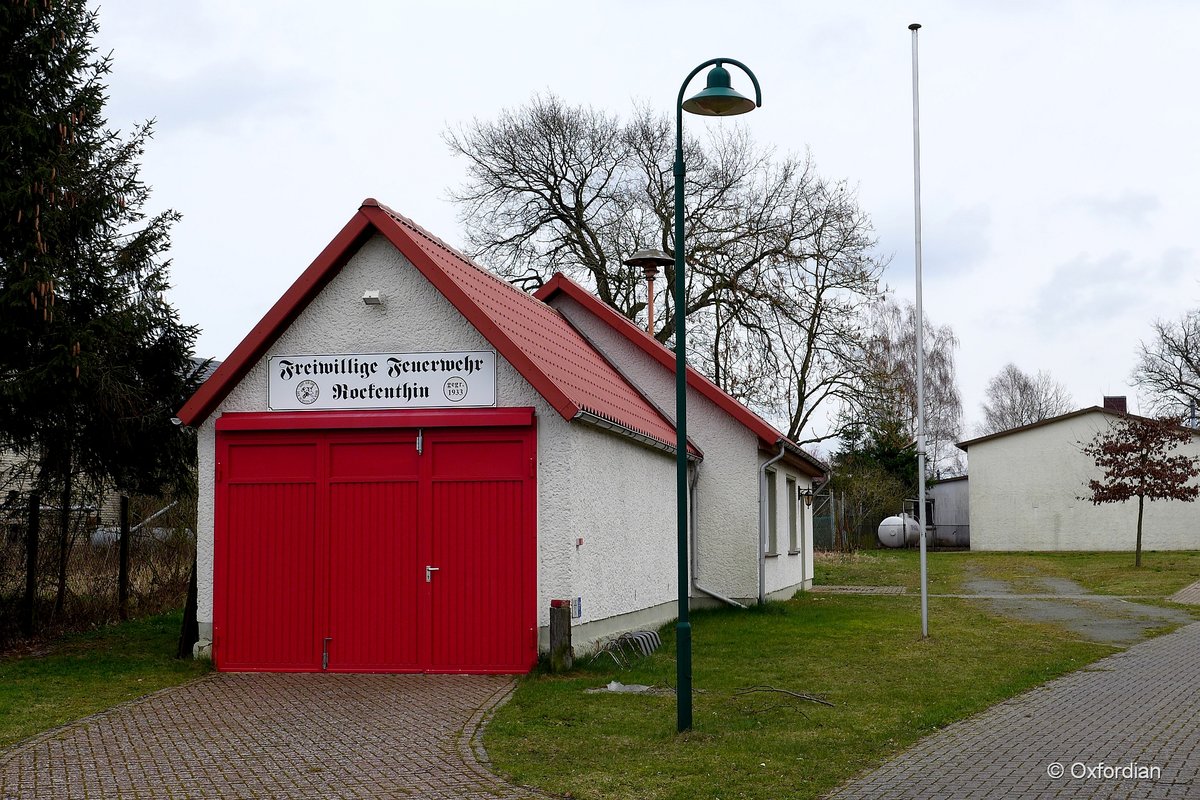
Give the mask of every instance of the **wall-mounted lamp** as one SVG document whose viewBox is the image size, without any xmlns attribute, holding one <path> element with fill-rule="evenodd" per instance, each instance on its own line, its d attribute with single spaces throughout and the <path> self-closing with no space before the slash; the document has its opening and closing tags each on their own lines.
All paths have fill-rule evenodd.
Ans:
<svg viewBox="0 0 1200 800">
<path fill-rule="evenodd" d="M 806 507 L 812 507 L 814 492 L 812 488 L 804 489 L 799 491 L 799 495 L 803 500 Z"/>
<path fill-rule="evenodd" d="M 362 299 L 365 305 L 381 305 L 382 303 L 381 294 L 379 290 L 368 290 L 364 292 Z"/>
</svg>

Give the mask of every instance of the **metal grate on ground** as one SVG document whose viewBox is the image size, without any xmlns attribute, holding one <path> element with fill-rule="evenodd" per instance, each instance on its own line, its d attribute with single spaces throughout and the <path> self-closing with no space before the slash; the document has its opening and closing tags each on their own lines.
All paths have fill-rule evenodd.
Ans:
<svg viewBox="0 0 1200 800">
<path fill-rule="evenodd" d="M 904 594 L 907 590 L 902 586 L 813 586 L 810 591 L 817 593 L 867 595 L 893 595 Z"/>
</svg>

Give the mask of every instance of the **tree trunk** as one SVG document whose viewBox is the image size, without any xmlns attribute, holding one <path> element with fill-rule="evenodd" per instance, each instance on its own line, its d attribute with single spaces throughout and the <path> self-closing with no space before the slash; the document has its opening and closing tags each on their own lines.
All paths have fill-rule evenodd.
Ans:
<svg viewBox="0 0 1200 800">
<path fill-rule="evenodd" d="M 199 639 L 197 616 L 198 585 L 197 580 L 197 562 L 194 554 L 191 570 L 187 599 L 184 611 L 183 621 L 177 651 L 177 658 L 181 659 L 192 658 L 193 648 Z"/>
<path fill-rule="evenodd" d="M 71 465 L 69 459 L 64 473 L 59 513 L 58 562 L 57 589 L 53 614 L 54 619 L 59 619 L 63 613 L 65 602 L 68 563 L 70 550 L 71 505 L 72 493 L 72 474 Z"/>
<path fill-rule="evenodd" d="M 120 522 L 119 551 L 118 586 L 118 614 L 121 621 L 128 620 L 129 564 L 129 543 L 130 535 L 129 512 L 129 498 L 125 495 L 120 496 Z"/>
<path fill-rule="evenodd" d="M 1135 557 L 1135 567 L 1141 567 L 1142 537 L 1143 510 L 1144 504 L 1144 497 L 1139 495 L 1136 544 Z"/>
<path fill-rule="evenodd" d="M 38 558 L 38 547 L 40 535 L 40 494 L 36 491 L 31 491 L 29 498 L 26 539 L 26 566 L 24 602 L 22 609 L 21 630 L 26 637 L 32 637 L 36 631 L 37 580 Z"/>
</svg>

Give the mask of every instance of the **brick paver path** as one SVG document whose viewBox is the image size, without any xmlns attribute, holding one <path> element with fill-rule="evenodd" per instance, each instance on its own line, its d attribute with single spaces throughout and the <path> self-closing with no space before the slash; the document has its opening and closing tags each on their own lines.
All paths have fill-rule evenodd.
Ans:
<svg viewBox="0 0 1200 800">
<path fill-rule="evenodd" d="M 925 739 L 900 756 L 830 795 L 838 800 L 859 800 L 870 798 L 941 800 L 1076 798 L 1157 800 L 1200 798 L 1200 622 L 1171 634 L 1142 643 L 996 706 Z M 1159 770 L 1153 778 L 1125 778 L 1108 770 L 1131 766 Z M 1063 776 L 1050 777 L 1060 766 Z"/>
<path fill-rule="evenodd" d="M 58 800 L 126 798 L 485 798 L 496 800 L 534 797 L 533 793 L 507 785 L 488 770 L 477 736 L 482 722 L 512 691 L 516 682 L 509 676 L 215 674 L 185 686 L 168 689 L 30 739 L 0 754 L 0 799 L 51 798 Z"/>
<path fill-rule="evenodd" d="M 1177 603 L 1186 604 L 1200 605 L 1200 582 L 1197 582 L 1182 589 L 1174 595 L 1167 599 Z"/>
</svg>

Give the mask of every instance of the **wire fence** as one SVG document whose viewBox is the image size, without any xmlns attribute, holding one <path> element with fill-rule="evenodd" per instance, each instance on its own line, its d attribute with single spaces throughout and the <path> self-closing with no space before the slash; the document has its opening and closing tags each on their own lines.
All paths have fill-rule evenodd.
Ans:
<svg viewBox="0 0 1200 800">
<path fill-rule="evenodd" d="M 846 500 L 844 496 L 830 490 L 815 494 L 813 506 L 813 545 L 815 550 L 822 551 L 850 552 L 862 549 L 871 549 L 880 547 L 876 534 L 878 524 L 886 515 L 882 514 L 877 518 L 860 516 L 856 522 L 851 515 L 846 513 Z"/>
<path fill-rule="evenodd" d="M 28 494 L 10 494 L 2 509 L 3 534 L 0 538 L 0 652 L 28 639 L 35 640 L 90 629 L 116 621 L 123 616 L 119 596 L 120 558 L 120 522 L 112 504 L 79 502 L 63 514 L 61 506 L 39 503 L 35 568 L 31 577 L 29 569 L 30 504 Z M 127 598 L 125 612 L 130 617 L 150 615 L 183 606 L 195 551 L 196 502 L 194 497 L 167 499 L 131 497 L 128 504 L 129 517 Z M 28 601 L 27 589 L 30 576 L 34 590 L 32 606 Z"/>
<path fill-rule="evenodd" d="M 882 512 L 861 516 L 857 522 L 852 521 L 855 515 L 846 513 L 846 500 L 835 493 L 828 491 L 815 495 L 813 507 L 813 541 L 814 551 L 851 552 L 862 549 L 879 549 L 883 547 L 877 534 L 880 523 L 891 514 Z M 929 546 L 946 549 L 967 549 L 970 543 L 970 524 L 965 521 L 940 520 L 931 512 L 931 522 L 927 529 L 927 542 Z M 909 504 L 904 511 L 911 516 L 914 510 Z"/>
</svg>

